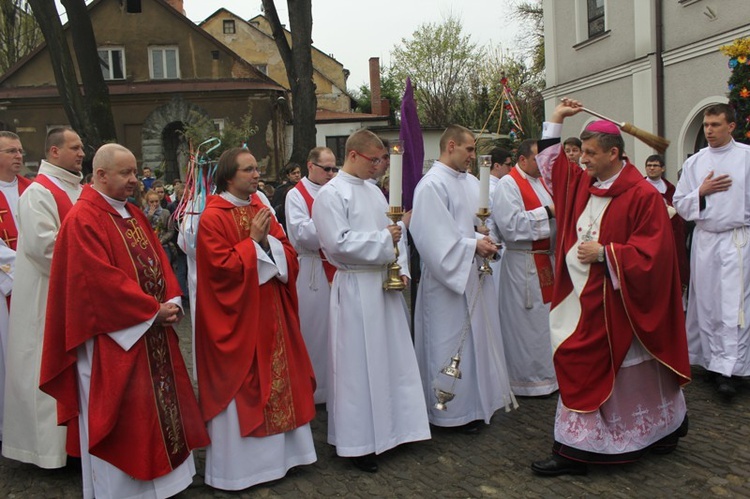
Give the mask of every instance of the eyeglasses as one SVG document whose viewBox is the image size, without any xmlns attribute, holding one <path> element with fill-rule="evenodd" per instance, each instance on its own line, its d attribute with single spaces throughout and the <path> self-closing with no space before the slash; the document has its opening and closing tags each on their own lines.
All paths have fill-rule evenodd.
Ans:
<svg viewBox="0 0 750 499">
<path fill-rule="evenodd" d="M 357 155 L 371 162 L 373 166 L 377 166 L 381 164 L 382 160 L 382 158 L 372 158 L 365 155 L 355 150 L 353 152 Z"/>
<path fill-rule="evenodd" d="M 0 150 L 0 152 L 5 153 L 11 155 L 15 155 L 20 154 L 21 156 L 25 156 L 26 152 L 22 149 L 15 148 L 12 148 L 8 149 Z"/>
<path fill-rule="evenodd" d="M 312 162 L 312 164 L 320 168 L 326 172 L 326 173 L 330 173 L 332 172 L 336 173 L 340 170 L 339 169 L 338 167 L 328 167 L 320 165 L 316 163 Z"/>
<path fill-rule="evenodd" d="M 512 160 L 508 160 L 501 165 L 505 166 L 507 166 L 509 167 L 513 166 L 513 162 Z"/>
</svg>

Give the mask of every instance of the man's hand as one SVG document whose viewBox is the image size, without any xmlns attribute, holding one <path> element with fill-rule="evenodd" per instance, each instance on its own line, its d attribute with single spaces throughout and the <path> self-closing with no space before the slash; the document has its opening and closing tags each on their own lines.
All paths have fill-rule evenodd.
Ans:
<svg viewBox="0 0 750 499">
<path fill-rule="evenodd" d="M 723 174 L 714 178 L 714 171 L 711 170 L 699 188 L 699 196 L 704 197 L 713 193 L 726 191 L 730 188 L 732 181 L 728 174 Z"/>
<path fill-rule="evenodd" d="M 498 249 L 497 245 L 488 237 L 486 237 L 477 241 L 476 252 L 480 257 L 485 258 L 491 258 L 497 253 Z"/>
<path fill-rule="evenodd" d="M 580 244 L 577 249 L 577 256 L 580 262 L 589 264 L 596 263 L 598 260 L 599 253 L 603 246 L 597 242 L 593 241 L 588 241 Z"/>
<path fill-rule="evenodd" d="M 580 112 L 583 106 L 579 101 L 566 98 L 563 98 L 554 111 L 549 121 L 552 123 L 563 123 L 564 118 L 572 116 Z"/>
<path fill-rule="evenodd" d="M 551 205 L 547 205 L 547 207 L 550 211 L 553 217 L 555 217 L 556 216 L 554 204 L 549 204 Z"/>
<path fill-rule="evenodd" d="M 264 207 L 259 211 L 256 214 L 251 223 L 250 232 L 250 237 L 264 249 L 268 249 L 268 242 L 267 237 L 270 230 L 271 213 L 268 208 Z"/>
<path fill-rule="evenodd" d="M 406 228 L 407 229 L 409 228 L 411 217 L 412 219 L 412 210 L 408 210 L 402 217 L 402 222 Z"/>
<path fill-rule="evenodd" d="M 400 240 L 402 236 L 402 230 L 400 225 L 396 224 L 391 224 L 393 225 L 388 225 L 387 228 L 391 235 L 393 242 L 394 245 L 398 243 Z"/>
<path fill-rule="evenodd" d="M 160 325 L 168 325 L 172 324 L 177 323 L 180 318 L 181 309 L 174 303 L 161 303 L 159 311 L 155 320 L 153 324 Z"/>
</svg>

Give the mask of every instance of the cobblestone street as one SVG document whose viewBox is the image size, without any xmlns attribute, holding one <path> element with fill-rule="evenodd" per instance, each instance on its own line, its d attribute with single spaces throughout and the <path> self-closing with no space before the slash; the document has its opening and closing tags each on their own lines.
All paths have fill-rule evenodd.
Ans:
<svg viewBox="0 0 750 499">
<path fill-rule="evenodd" d="M 540 399 L 521 398 L 519 409 L 510 413 L 497 413 L 491 424 L 474 436 L 433 428 L 433 440 L 405 445 L 379 457 L 380 472 L 367 474 L 355 469 L 347 460 L 336 457 L 333 448 L 326 444 L 326 412 L 321 410 L 312 424 L 318 455 L 316 464 L 291 470 L 286 478 L 235 493 L 219 492 L 204 485 L 202 475 L 204 452 L 198 451 L 198 473 L 191 488 L 177 496 L 182 498 L 265 497 L 527 497 L 750 497 L 750 383 L 743 384 L 735 400 L 729 405 L 714 394 L 711 383 L 702 369 L 693 368 L 693 381 L 685 390 L 690 416 L 690 431 L 674 453 L 665 456 L 649 455 L 636 464 L 616 467 L 592 467 L 587 476 L 548 478 L 534 477 L 529 468 L 530 462 L 546 456 L 550 451 L 556 398 Z M 0 497 L 21 498 L 72 498 L 81 496 L 80 469 L 74 468 L 48 471 L 0 457 Z M 190 323 L 185 319 L 179 329 L 186 360 L 190 365 Z"/>
</svg>

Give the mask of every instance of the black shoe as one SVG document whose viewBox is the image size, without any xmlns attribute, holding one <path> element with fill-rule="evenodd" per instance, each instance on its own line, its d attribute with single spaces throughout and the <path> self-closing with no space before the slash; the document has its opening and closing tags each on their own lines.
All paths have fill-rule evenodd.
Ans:
<svg viewBox="0 0 750 499">
<path fill-rule="evenodd" d="M 350 459 L 353 465 L 360 470 L 366 472 L 370 473 L 374 473 L 378 471 L 378 465 L 375 459 L 375 454 L 369 454 L 363 456 L 351 457 Z"/>
<path fill-rule="evenodd" d="M 550 457 L 544 460 L 536 461 L 531 464 L 531 468 L 534 473 L 544 476 L 575 475 L 585 475 L 588 471 L 588 467 L 586 463 L 574 461 L 553 453 Z"/>
<path fill-rule="evenodd" d="M 481 420 L 476 420 L 461 426 L 453 427 L 454 431 L 461 433 L 468 434 L 477 434 L 482 427 L 484 422 Z"/>
<path fill-rule="evenodd" d="M 677 435 L 681 438 L 686 436 L 688 433 L 689 427 L 689 423 L 688 414 L 685 414 L 683 421 L 677 431 Z"/>
<path fill-rule="evenodd" d="M 718 394 L 722 395 L 725 399 L 730 400 L 736 395 L 736 385 L 735 381 L 731 377 L 723 376 L 716 376 L 716 390 Z"/>
</svg>

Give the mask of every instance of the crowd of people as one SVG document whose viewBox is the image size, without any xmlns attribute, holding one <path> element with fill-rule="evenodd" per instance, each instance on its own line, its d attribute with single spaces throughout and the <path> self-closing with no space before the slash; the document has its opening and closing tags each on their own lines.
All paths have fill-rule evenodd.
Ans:
<svg viewBox="0 0 750 499">
<path fill-rule="evenodd" d="M 95 153 L 91 178 L 82 186 L 83 142 L 72 128 L 55 128 L 47 136 L 45 157 L 33 182 L 19 175 L 24 152 L 18 135 L 0 131 L 0 289 L 6 297 L 0 306 L 0 423 L 3 456 L 45 468 L 63 468 L 70 457 L 81 458 L 84 497 L 169 497 L 189 486 L 195 473 L 193 450 L 206 447 L 205 483 L 220 490 L 239 490 L 283 477 L 290 468 L 317 460 L 310 423 L 318 409 L 328 411 L 327 442 L 363 472 L 377 472 L 380 455 L 397 446 L 431 438 L 431 426 L 477 434 L 499 410 L 517 409 L 519 397 L 558 397 L 550 456 L 530 464 L 536 475 L 585 474 L 590 465 L 623 463 L 673 451 L 689 428 L 683 385 L 689 381 L 691 362 L 716 375 L 716 391 L 729 400 L 736 394 L 737 377 L 750 375 L 750 244 L 750 148 L 733 141 L 734 113 L 726 104 L 706 108 L 703 127 L 709 145 L 685 162 L 677 187 L 664 180 L 664 158 L 650 155 L 644 166 L 646 177 L 626 158 L 621 130 L 609 121 L 591 121 L 580 136 L 561 141 L 563 122 L 583 109 L 579 102 L 564 98 L 544 124 L 542 138 L 525 140 L 513 151 L 492 149 L 488 223 L 480 221 L 480 181 L 472 173 L 478 149 L 472 130 L 453 124 L 441 136 L 439 158 L 416 186 L 413 209 L 391 222 L 386 194 L 375 182 L 387 172 L 390 158 L 383 140 L 364 128 L 348 137 L 342 167 L 330 149 L 316 146 L 308 155 L 304 179 L 299 165 L 289 165 L 284 183 L 270 192 L 251 150 L 230 148 L 217 161 L 213 192 L 198 211 L 195 199 L 179 205 L 186 189 L 176 180 L 171 199 L 164 184 L 145 167 L 140 178 L 134 154 L 122 145 L 106 144 Z M 397 261 L 402 285 L 410 284 L 409 255 L 416 250 L 422 258 L 412 331 L 403 293 L 383 285 L 387 265 Z M 193 317 L 193 379 L 189 376 L 174 328 L 189 304 Z"/>
</svg>

